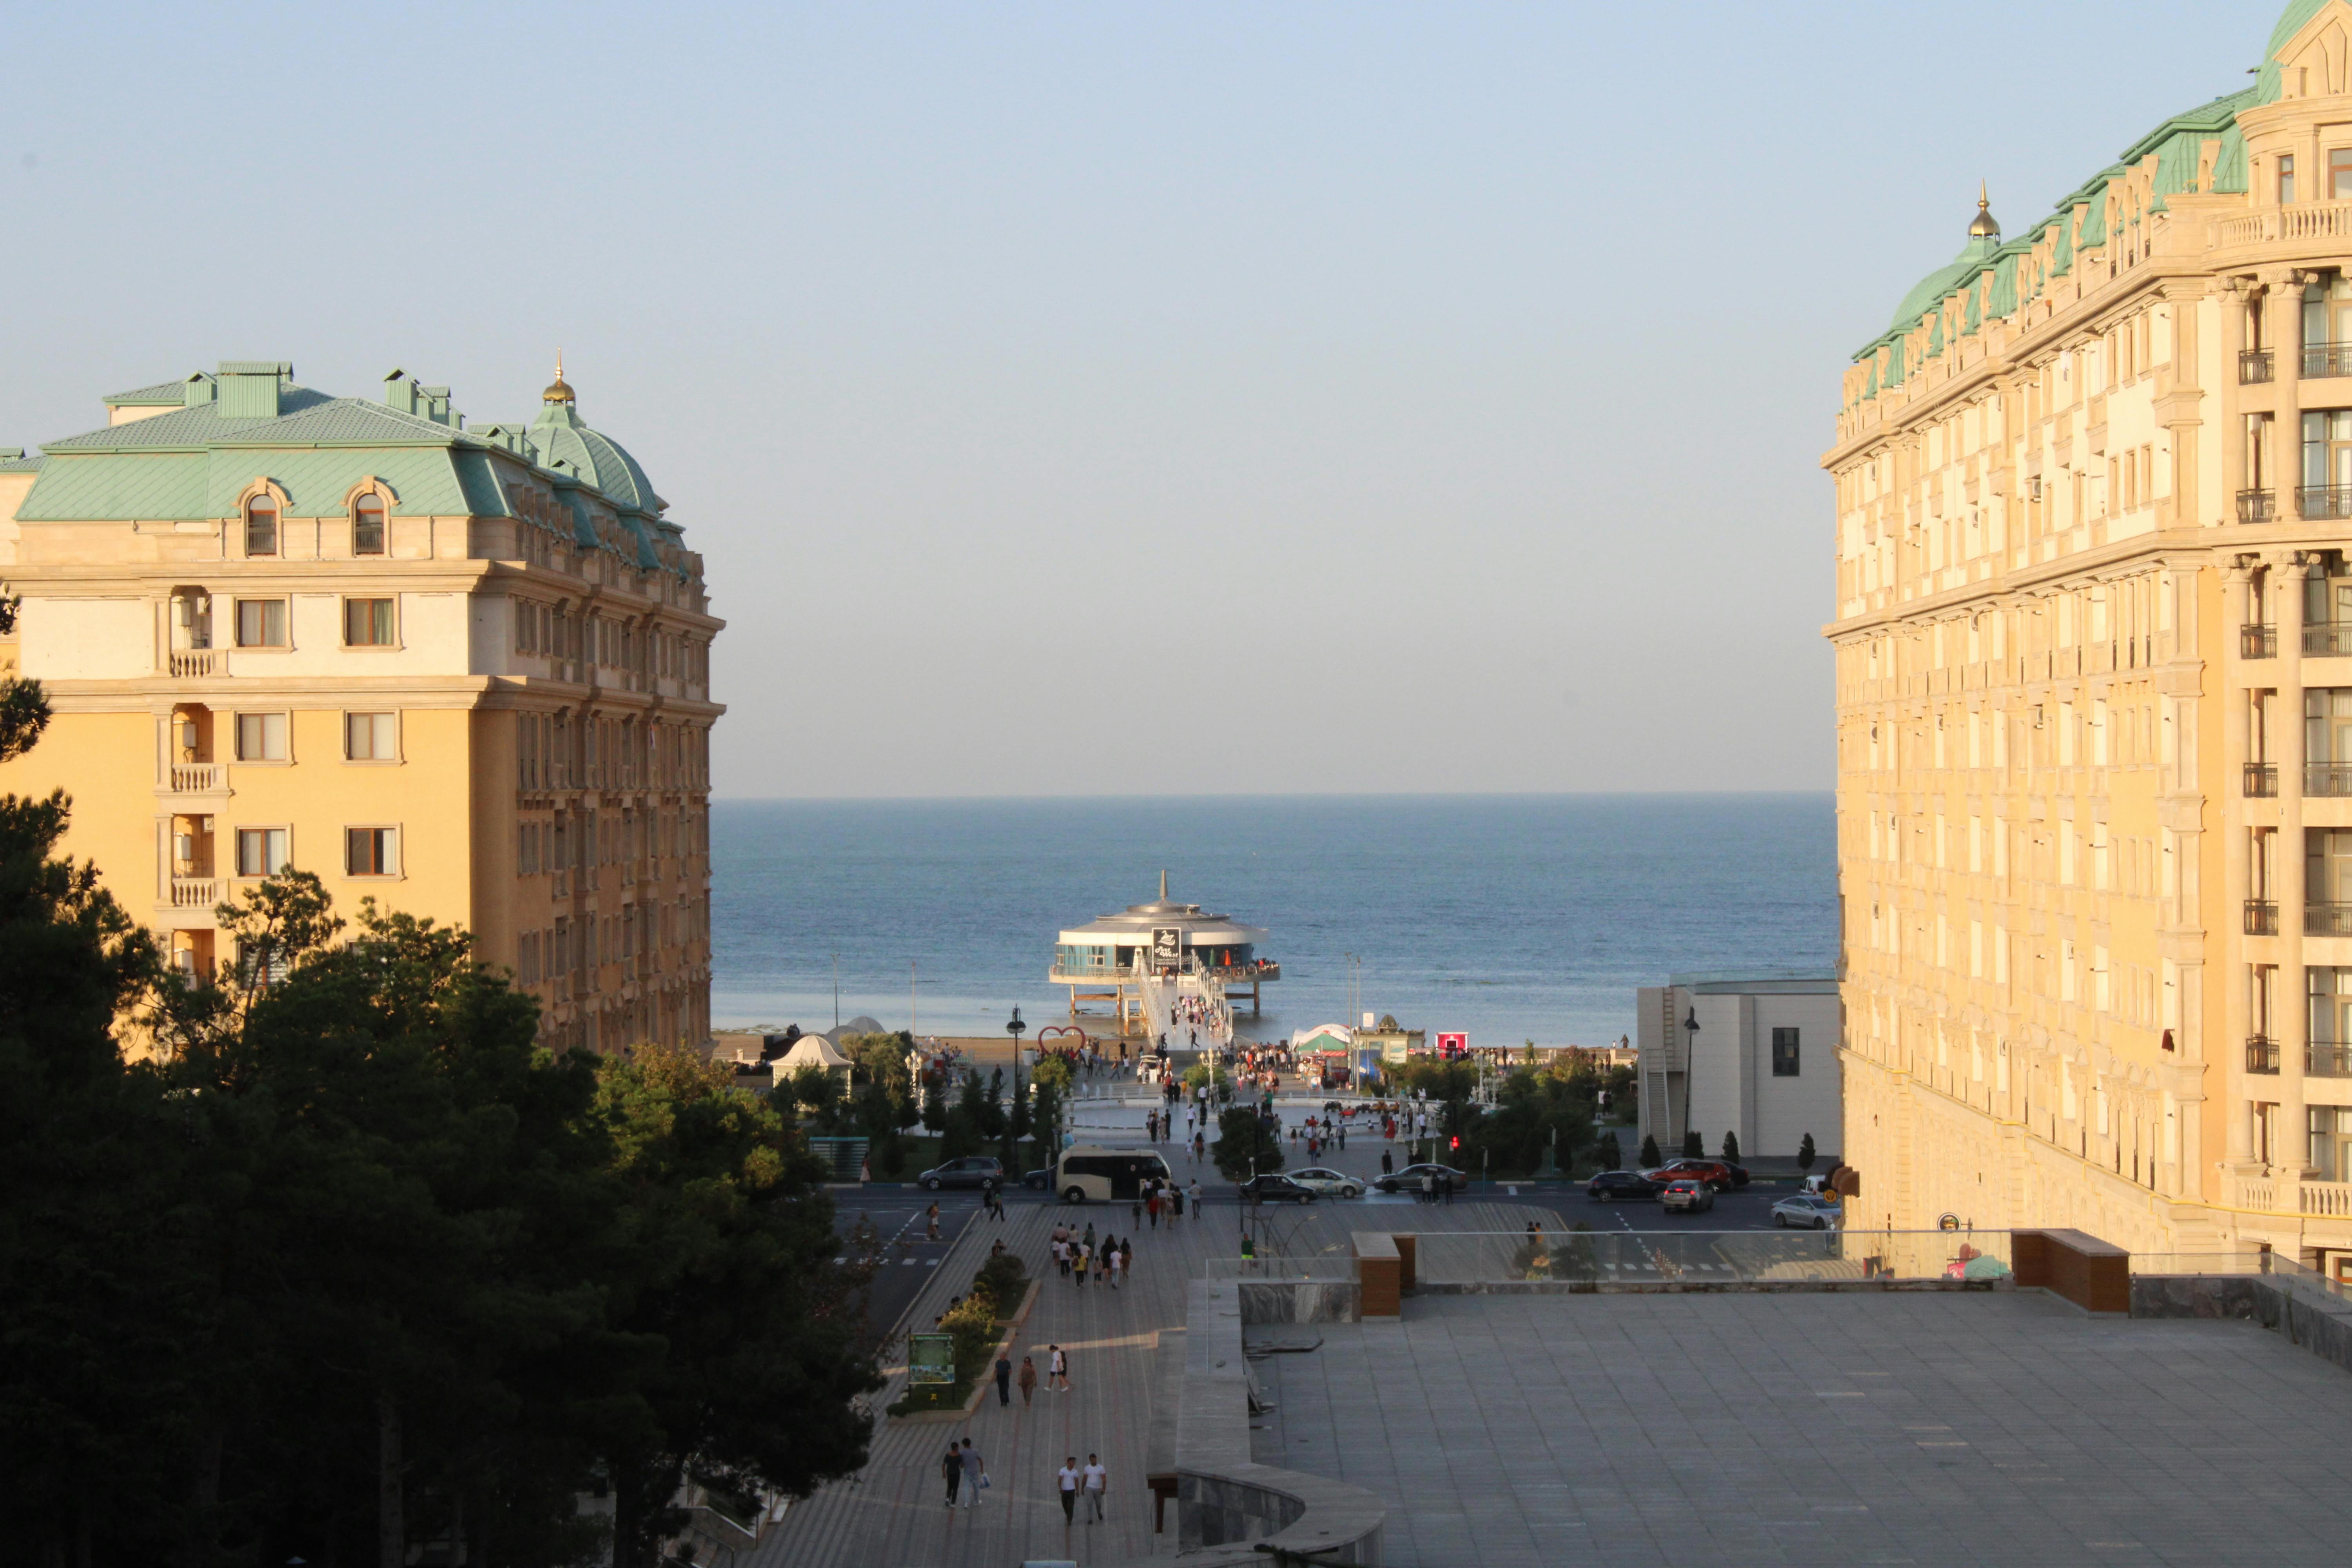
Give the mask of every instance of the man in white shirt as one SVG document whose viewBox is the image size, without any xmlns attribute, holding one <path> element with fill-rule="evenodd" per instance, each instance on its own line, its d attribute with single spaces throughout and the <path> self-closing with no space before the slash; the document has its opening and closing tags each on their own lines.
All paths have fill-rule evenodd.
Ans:
<svg viewBox="0 0 2352 1568">
<path fill-rule="evenodd" d="M 1076 1456 L 1069 1456 L 1057 1476 L 1059 1493 L 1066 1524 L 1074 1522 L 1075 1508 L 1081 1477 L 1076 1466 Z"/>
<path fill-rule="evenodd" d="M 1108 1469 L 1099 1463 L 1097 1456 L 1089 1453 L 1087 1464 L 1083 1472 L 1085 1491 L 1091 1511 L 1090 1523 L 1098 1522 L 1104 1518 L 1103 1500 L 1107 1484 Z"/>
</svg>

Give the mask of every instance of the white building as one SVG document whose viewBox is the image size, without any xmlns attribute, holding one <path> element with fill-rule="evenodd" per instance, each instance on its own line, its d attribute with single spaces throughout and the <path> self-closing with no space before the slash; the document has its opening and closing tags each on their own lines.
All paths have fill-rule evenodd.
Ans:
<svg viewBox="0 0 2352 1568">
<path fill-rule="evenodd" d="M 1743 1156 L 1792 1157 L 1808 1133 L 1826 1166 L 1843 1150 L 1842 1016 L 1837 979 L 1832 974 L 1741 975 L 1687 974 L 1672 977 L 1668 985 L 1638 990 L 1640 1129 L 1669 1159 L 1681 1152 L 1686 1130 L 1696 1129 L 1708 1154 L 1718 1153 L 1725 1131 L 1736 1131 Z"/>
</svg>

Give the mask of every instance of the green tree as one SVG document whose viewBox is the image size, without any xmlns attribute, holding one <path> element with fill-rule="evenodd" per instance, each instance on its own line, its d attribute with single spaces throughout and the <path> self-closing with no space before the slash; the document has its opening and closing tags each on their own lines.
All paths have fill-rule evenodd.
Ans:
<svg viewBox="0 0 2352 1568">
<path fill-rule="evenodd" d="M 1596 1144 L 1594 1152 L 1597 1171 L 1610 1171 L 1621 1169 L 1622 1161 L 1622 1148 L 1616 1132 L 1612 1131 L 1602 1134 Z"/>
<path fill-rule="evenodd" d="M 1284 1154 L 1272 1123 L 1252 1107 L 1237 1106 L 1223 1111 L 1218 1120 L 1219 1136 L 1211 1152 L 1217 1169 L 1227 1180 L 1244 1181 L 1254 1173 L 1279 1172 L 1284 1165 Z"/>
<path fill-rule="evenodd" d="M 1796 1158 L 1801 1172 L 1809 1173 L 1818 1158 L 1812 1135 L 1809 1132 L 1802 1136 Z"/>
<path fill-rule="evenodd" d="M 1738 1163 L 1740 1146 L 1735 1131 L 1726 1131 L 1721 1146 L 1721 1158 L 1727 1163 Z"/>
<path fill-rule="evenodd" d="M 1704 1146 L 1703 1136 L 1695 1129 L 1686 1129 L 1683 1142 L 1682 1155 L 1687 1158 L 1704 1158 Z"/>
<path fill-rule="evenodd" d="M 1659 1147 L 1654 1134 L 1644 1135 L 1640 1151 L 1640 1163 L 1643 1169 L 1653 1169 L 1664 1163 Z"/>
</svg>

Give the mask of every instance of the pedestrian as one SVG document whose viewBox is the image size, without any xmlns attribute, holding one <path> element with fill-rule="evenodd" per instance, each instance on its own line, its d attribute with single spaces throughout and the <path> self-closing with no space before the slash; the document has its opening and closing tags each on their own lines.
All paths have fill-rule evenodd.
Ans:
<svg viewBox="0 0 2352 1568">
<path fill-rule="evenodd" d="M 1188 1194 L 1188 1202 L 1193 1212 L 1193 1218 L 1199 1220 L 1202 1192 L 1200 1182 L 1195 1178 L 1191 1184 Z"/>
<path fill-rule="evenodd" d="M 1011 1381 L 1013 1369 L 1008 1355 L 1001 1352 L 994 1366 L 995 1380 L 1000 1393 L 1000 1406 L 1009 1405 Z"/>
<path fill-rule="evenodd" d="M 1081 1478 L 1075 1456 L 1068 1456 L 1057 1477 L 1060 1497 L 1066 1525 L 1073 1523 L 1076 1502 Z"/>
<path fill-rule="evenodd" d="M 1119 1277 L 1124 1268 L 1124 1254 L 1120 1247 L 1115 1245 L 1106 1247 L 1106 1268 L 1108 1276 L 1114 1290 L 1119 1288 Z"/>
<path fill-rule="evenodd" d="M 945 1505 L 951 1510 L 956 1504 L 963 1470 L 960 1450 L 952 1439 L 940 1467 L 946 1488 Z"/>
<path fill-rule="evenodd" d="M 940 1211 L 938 1202 L 933 1202 L 928 1208 L 928 1239 L 935 1241 L 940 1238 L 939 1218 Z"/>
<path fill-rule="evenodd" d="M 1144 1215 L 1144 1201 L 1139 1189 L 1139 1194 L 1131 1202 L 1131 1225 L 1141 1225 Z"/>
<path fill-rule="evenodd" d="M 1067 1354 L 1055 1344 L 1049 1344 L 1049 1390 L 1058 1386 L 1058 1391 L 1067 1393 L 1071 1387 L 1067 1373 Z"/>
<path fill-rule="evenodd" d="M 968 1436 L 962 1440 L 961 1459 L 964 1471 L 964 1507 L 976 1508 L 980 1500 L 980 1492 L 988 1483 L 982 1458 L 973 1447 L 971 1439 Z"/>
<path fill-rule="evenodd" d="M 1094 1247 L 1097 1240 L 1093 1223 L 1089 1219 L 1082 1238 L 1082 1244 L 1090 1252 Z"/>
<path fill-rule="evenodd" d="M 1425 1204 L 1433 1202 L 1433 1185 L 1432 1173 L 1424 1171 L 1421 1178 L 1421 1194 L 1420 1201 Z"/>
<path fill-rule="evenodd" d="M 1181 1185 L 1170 1182 L 1168 1189 L 1168 1198 L 1171 1225 L 1173 1219 L 1182 1215 L 1184 1208 L 1184 1191 Z"/>
<path fill-rule="evenodd" d="M 1381 1168 L 1383 1175 L 1392 1174 L 1392 1161 L 1391 1152 L 1385 1150 L 1381 1154 Z"/>
<path fill-rule="evenodd" d="M 1073 1255 L 1073 1276 L 1075 1288 L 1083 1288 L 1087 1280 L 1091 1248 L 1087 1243 L 1081 1241 L 1076 1245 Z"/>
<path fill-rule="evenodd" d="M 1131 1278 L 1132 1268 L 1132 1251 L 1131 1237 L 1121 1240 L 1119 1250 L 1119 1264 L 1120 1271 Z"/>
<path fill-rule="evenodd" d="M 1145 1203 L 1145 1208 L 1150 1229 L 1158 1230 L 1162 1201 L 1158 1189 L 1155 1185 Z"/>
<path fill-rule="evenodd" d="M 1443 1177 L 1444 1202 L 1445 1206 L 1451 1207 L 1454 1201 L 1455 1183 L 1452 1173 L 1449 1169 Z"/>
<path fill-rule="evenodd" d="M 1087 1465 L 1084 1471 L 1084 1486 L 1091 1513 L 1090 1523 L 1102 1521 L 1103 1516 L 1103 1500 L 1107 1486 L 1108 1472 L 1096 1455 L 1089 1453 Z"/>
<path fill-rule="evenodd" d="M 1024 1354 L 1018 1379 L 1024 1407 L 1030 1405 L 1038 1379 L 1033 1357 Z"/>
</svg>

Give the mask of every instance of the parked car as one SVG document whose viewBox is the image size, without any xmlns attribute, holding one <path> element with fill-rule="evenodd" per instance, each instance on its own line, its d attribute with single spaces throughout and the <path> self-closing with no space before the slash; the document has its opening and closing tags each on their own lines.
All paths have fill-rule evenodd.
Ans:
<svg viewBox="0 0 2352 1568">
<path fill-rule="evenodd" d="M 1839 1205 L 1819 1195 L 1809 1193 L 1801 1193 L 1773 1204 L 1771 1213 L 1776 1226 L 1785 1228 L 1792 1227 L 1825 1230 L 1836 1227 L 1839 1217 Z"/>
<path fill-rule="evenodd" d="M 1284 1173 L 1262 1173 L 1238 1184 L 1239 1194 L 1244 1201 L 1259 1202 L 1292 1202 L 1301 1204 L 1312 1202 L 1317 1196 L 1316 1191 Z"/>
<path fill-rule="evenodd" d="M 1025 1188 L 1037 1191 L 1049 1191 L 1054 1174 L 1053 1168 L 1049 1166 L 1030 1171 L 1024 1175 L 1022 1183 Z"/>
<path fill-rule="evenodd" d="M 1587 1184 L 1588 1198 L 1596 1201 L 1654 1200 L 1662 1190 L 1662 1184 L 1636 1172 L 1625 1171 L 1606 1171 L 1595 1174 Z"/>
<path fill-rule="evenodd" d="M 1312 1167 L 1287 1173 L 1297 1183 L 1315 1191 L 1318 1195 L 1349 1198 L 1360 1197 L 1365 1190 L 1364 1183 L 1360 1179 L 1328 1168 Z"/>
<path fill-rule="evenodd" d="M 918 1181 L 924 1189 L 934 1191 L 948 1188 L 981 1188 L 992 1180 L 1001 1181 L 1003 1177 L 1003 1164 L 997 1158 L 989 1156 L 966 1156 L 950 1161 L 920 1174 Z"/>
<path fill-rule="evenodd" d="M 1470 1180 L 1466 1173 L 1438 1164 L 1425 1163 L 1410 1165 L 1397 1172 L 1375 1179 L 1372 1185 L 1375 1190 L 1390 1194 L 1401 1193 L 1418 1194 L 1422 1176 L 1425 1172 L 1437 1178 L 1436 1191 L 1443 1192 L 1449 1184 L 1455 1192 L 1466 1190 Z"/>
<path fill-rule="evenodd" d="M 1717 1192 L 1727 1192 L 1748 1184 L 1749 1177 L 1745 1168 L 1719 1160 L 1685 1157 L 1641 1173 L 1655 1182 L 1665 1183 L 1686 1178 L 1704 1181 Z"/>
<path fill-rule="evenodd" d="M 1693 1178 L 1683 1178 L 1670 1183 L 1660 1195 L 1661 1207 L 1667 1212 L 1693 1213 L 1711 1210 L 1714 1205 L 1716 1194 L 1712 1186 L 1706 1182 Z"/>
</svg>

